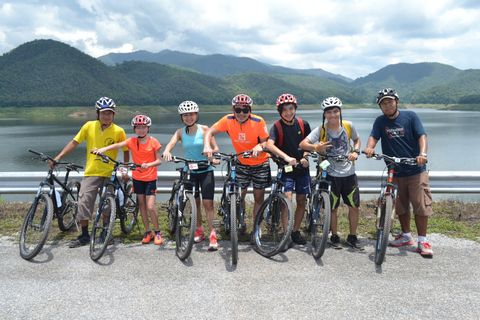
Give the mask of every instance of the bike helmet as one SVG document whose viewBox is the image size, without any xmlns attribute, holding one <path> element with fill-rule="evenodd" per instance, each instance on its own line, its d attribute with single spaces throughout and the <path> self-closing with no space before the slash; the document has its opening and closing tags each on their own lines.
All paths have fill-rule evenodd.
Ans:
<svg viewBox="0 0 480 320">
<path fill-rule="evenodd" d="M 287 93 L 285 94 L 283 94 L 277 98 L 276 104 L 277 108 L 282 105 L 287 103 L 291 103 L 295 105 L 296 108 L 297 104 L 297 101 L 295 97 L 295 96 L 292 95 Z"/>
<path fill-rule="evenodd" d="M 133 118 L 131 123 L 133 127 L 141 126 L 145 126 L 150 127 L 151 125 L 151 120 L 148 116 L 144 115 L 138 115 Z"/>
<path fill-rule="evenodd" d="M 107 97 L 102 97 L 97 101 L 95 105 L 95 109 L 98 111 L 102 111 L 109 110 L 115 112 L 115 108 L 116 106 L 113 100 Z"/>
<path fill-rule="evenodd" d="M 388 98 L 397 100 L 400 98 L 395 90 L 396 89 L 386 88 L 384 89 L 378 93 L 376 100 L 377 104 L 381 105 L 380 104 L 380 103 L 384 98 Z"/>
<path fill-rule="evenodd" d="M 197 104 L 195 102 L 191 101 L 185 101 L 181 103 L 178 108 L 179 115 L 189 113 L 199 112 L 199 108 Z"/>
<path fill-rule="evenodd" d="M 336 107 L 342 109 L 342 104 L 341 100 L 336 97 L 327 97 L 322 103 L 322 110 L 324 111 L 329 108 Z"/>
<path fill-rule="evenodd" d="M 232 106 L 244 106 L 249 107 L 251 108 L 253 104 L 253 100 L 247 95 L 243 94 L 242 94 L 235 96 L 232 100 Z"/>
</svg>

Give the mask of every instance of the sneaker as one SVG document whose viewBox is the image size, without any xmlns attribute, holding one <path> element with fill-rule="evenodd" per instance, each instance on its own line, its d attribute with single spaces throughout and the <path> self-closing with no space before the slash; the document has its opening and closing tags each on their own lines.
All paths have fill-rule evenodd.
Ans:
<svg viewBox="0 0 480 320">
<path fill-rule="evenodd" d="M 287 241 L 284 246 L 281 250 L 281 252 L 285 252 L 289 249 L 294 246 L 294 242 L 290 236 L 287 240 Z"/>
<path fill-rule="evenodd" d="M 335 249 L 342 249 L 343 247 L 341 243 L 340 244 L 340 239 L 338 235 L 332 235 L 330 240 L 331 242 L 331 246 Z"/>
<path fill-rule="evenodd" d="M 151 231 L 147 231 L 149 232 L 145 232 L 144 237 L 142 240 L 142 244 L 146 244 L 150 243 L 151 239 L 152 239 L 152 235 Z"/>
<path fill-rule="evenodd" d="M 364 246 L 362 245 L 361 244 L 356 235 L 348 235 L 347 239 L 347 243 L 355 249 L 360 251 L 364 250 Z"/>
<path fill-rule="evenodd" d="M 247 233 L 247 228 L 245 223 L 238 231 L 238 237 L 240 237 Z"/>
<path fill-rule="evenodd" d="M 69 245 L 70 248 L 74 248 L 83 246 L 89 244 L 90 240 L 90 235 L 86 236 L 82 235 L 79 235 L 76 240 L 70 242 Z"/>
<path fill-rule="evenodd" d="M 154 244 L 157 245 L 158 245 L 162 244 L 163 240 L 161 236 L 161 233 L 159 232 L 155 232 L 154 240 Z"/>
<path fill-rule="evenodd" d="M 418 242 L 418 246 L 417 251 L 418 252 L 423 256 L 428 257 L 433 257 L 433 250 L 431 249 L 431 245 L 427 242 Z"/>
<path fill-rule="evenodd" d="M 194 242 L 197 243 L 198 243 L 205 239 L 205 234 L 204 236 L 203 230 L 197 229 L 196 232 L 194 239 Z"/>
<path fill-rule="evenodd" d="M 395 238 L 396 239 L 390 242 L 389 243 L 390 246 L 394 246 L 396 247 L 406 245 L 413 245 L 414 243 L 411 236 L 407 236 L 400 234 L 399 236 Z"/>
<path fill-rule="evenodd" d="M 216 234 L 212 234 L 210 237 L 210 242 L 208 250 L 210 251 L 214 251 L 218 250 L 218 246 Z"/>
<path fill-rule="evenodd" d="M 301 236 L 300 231 L 295 231 L 291 233 L 291 238 L 293 241 L 294 242 L 301 245 L 304 245 L 308 242 Z"/>
</svg>

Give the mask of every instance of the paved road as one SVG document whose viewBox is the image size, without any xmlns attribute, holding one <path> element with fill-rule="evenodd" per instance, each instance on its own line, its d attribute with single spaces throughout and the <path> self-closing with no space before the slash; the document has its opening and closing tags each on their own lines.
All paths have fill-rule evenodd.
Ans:
<svg viewBox="0 0 480 320">
<path fill-rule="evenodd" d="M 478 319 L 480 312 L 480 244 L 469 241 L 448 239 L 438 235 L 428 235 L 436 256 L 432 259 L 423 259 L 412 246 L 405 248 L 388 248 L 386 262 L 379 268 L 373 262 L 373 241 L 362 239 L 367 245 L 365 252 L 357 252 L 349 248 L 341 250 L 327 249 L 321 260 L 312 259 L 309 246 L 297 246 L 271 259 L 262 258 L 246 242 L 240 245 L 240 259 L 236 267 L 229 264 L 229 242 L 220 242 L 221 248 L 216 252 L 207 252 L 207 243 L 196 245 L 190 258 L 183 262 L 176 258 L 172 243 L 160 246 L 135 244 L 111 246 L 104 257 L 97 263 L 90 260 L 87 247 L 70 249 L 65 246 L 48 246 L 31 262 L 20 259 L 17 245 L 0 238 L 0 319 L 119 319 L 123 318 L 148 319 L 367 319 L 375 318 L 386 319 Z"/>
</svg>

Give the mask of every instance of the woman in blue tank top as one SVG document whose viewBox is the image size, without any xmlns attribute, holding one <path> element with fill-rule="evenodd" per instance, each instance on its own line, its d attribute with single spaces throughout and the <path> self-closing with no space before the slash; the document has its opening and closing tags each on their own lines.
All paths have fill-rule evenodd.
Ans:
<svg viewBox="0 0 480 320">
<path fill-rule="evenodd" d="M 205 132 L 209 129 L 208 126 L 197 124 L 199 108 L 195 102 L 191 101 L 184 101 L 179 105 L 178 109 L 181 119 L 185 124 L 185 126 L 177 130 L 165 148 L 163 155 L 164 160 L 168 162 L 172 160 L 172 156 L 170 152 L 179 141 L 181 140 L 185 155 L 185 158 L 197 160 L 208 160 L 202 154 L 204 147 L 203 141 Z M 197 228 L 195 236 L 195 242 L 198 243 L 205 239 L 202 223 L 201 214 L 199 189 L 201 189 L 203 206 L 205 211 L 210 232 L 210 239 L 209 250 L 213 251 L 218 249 L 216 231 L 213 227 L 214 214 L 215 215 L 213 202 L 215 185 L 213 167 L 210 167 L 205 170 L 191 171 L 191 181 L 195 183 L 196 189 L 195 197 L 197 209 Z M 214 138 L 212 136 L 211 147 L 215 152 L 219 150 Z"/>
</svg>

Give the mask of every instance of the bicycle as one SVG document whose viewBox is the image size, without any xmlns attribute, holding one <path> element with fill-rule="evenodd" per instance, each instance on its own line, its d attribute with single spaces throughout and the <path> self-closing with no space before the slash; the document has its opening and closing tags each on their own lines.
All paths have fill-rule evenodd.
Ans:
<svg viewBox="0 0 480 320">
<path fill-rule="evenodd" d="M 276 177 L 272 178 L 271 190 L 270 194 L 260 207 L 255 219 L 254 226 L 254 239 L 257 252 L 263 256 L 268 257 L 274 256 L 283 249 L 292 233 L 294 216 L 292 201 L 285 195 L 284 190 L 285 184 L 281 179 L 283 173 L 292 171 L 293 167 L 286 162 L 280 157 L 270 153 L 270 157 L 278 166 Z"/>
<path fill-rule="evenodd" d="M 197 219 L 197 211 L 195 197 L 195 184 L 190 179 L 192 170 L 205 170 L 212 164 L 207 160 L 199 160 L 187 159 L 173 155 L 172 159 L 175 163 L 184 162 L 185 167 L 175 169 L 180 172 L 180 179 L 175 180 L 173 185 L 172 192 L 168 205 L 169 227 L 171 235 L 176 234 L 176 254 L 180 260 L 184 260 L 189 257 L 193 246 L 196 229 Z"/>
<path fill-rule="evenodd" d="M 236 163 L 240 155 L 247 159 L 251 155 L 251 151 L 250 150 L 237 153 L 230 153 L 214 152 L 213 157 L 227 162 L 227 172 L 219 208 L 218 211 L 218 215 L 222 218 L 222 222 L 213 224 L 217 227 L 223 224 L 226 235 L 230 234 L 232 251 L 232 264 L 236 264 L 238 260 L 238 231 L 241 231 L 244 224 L 244 209 L 241 196 L 242 191 L 240 185 L 236 180 Z"/>
<path fill-rule="evenodd" d="M 126 167 L 132 170 L 136 170 L 142 172 L 138 169 L 142 165 L 134 163 L 123 163 L 103 154 L 97 154 L 100 158 L 99 160 L 108 163 L 112 162 L 114 165 L 109 181 L 104 184 L 99 202 L 92 229 L 90 241 L 90 256 L 92 260 L 96 261 L 101 258 L 110 242 L 116 218 L 120 218 L 120 224 L 122 232 L 126 234 L 131 232 L 135 224 L 138 223 L 138 215 L 139 207 L 137 201 L 136 196 L 132 191 L 133 184 L 131 180 L 124 184 L 120 180 L 116 173 L 120 167 Z M 104 223 L 102 215 L 108 211 L 108 218 L 106 223 Z"/>
<path fill-rule="evenodd" d="M 312 182 L 312 193 L 307 197 L 306 206 L 306 223 L 307 231 L 311 232 L 312 240 L 312 254 L 315 259 L 319 259 L 324 253 L 330 231 L 331 207 L 331 182 L 326 179 L 328 173 L 334 170 L 332 163 L 333 161 L 346 162 L 348 157 L 345 155 L 334 155 L 326 153 L 319 153 L 315 151 L 310 151 L 310 154 L 316 163 L 316 177 Z M 333 160 L 331 163 L 329 159 Z"/>
<path fill-rule="evenodd" d="M 416 158 L 409 158 L 393 157 L 383 154 L 373 153 L 372 158 L 376 160 L 386 160 L 388 172 L 387 177 L 381 185 L 380 195 L 377 204 L 367 204 L 367 207 L 374 208 L 374 215 L 376 218 L 377 237 L 375 247 L 375 256 L 374 260 L 376 265 L 381 265 L 384 261 L 390 233 L 395 236 L 394 231 L 392 228 L 395 215 L 395 202 L 397 194 L 397 187 L 393 182 L 393 176 L 395 171 L 395 167 L 401 164 L 413 165 L 417 165 Z"/>
<path fill-rule="evenodd" d="M 45 243 L 49 233 L 53 218 L 57 218 L 58 226 L 61 231 L 68 231 L 76 221 L 78 195 L 81 185 L 80 181 L 76 180 L 72 180 L 68 182 L 70 171 L 77 171 L 84 168 L 73 163 L 60 162 L 45 154 L 29 149 L 28 151 L 39 156 L 39 160 L 44 161 L 51 161 L 56 165 L 65 165 L 66 173 L 63 183 L 58 177 L 53 168 L 50 168 L 44 181 L 40 182 L 36 196 L 25 217 L 20 234 L 20 254 L 22 258 L 29 260 L 35 257 L 41 250 Z M 59 193 L 55 184 L 60 186 L 61 190 Z"/>
</svg>

